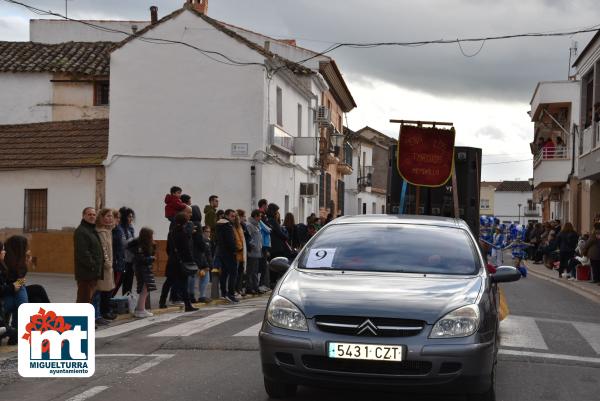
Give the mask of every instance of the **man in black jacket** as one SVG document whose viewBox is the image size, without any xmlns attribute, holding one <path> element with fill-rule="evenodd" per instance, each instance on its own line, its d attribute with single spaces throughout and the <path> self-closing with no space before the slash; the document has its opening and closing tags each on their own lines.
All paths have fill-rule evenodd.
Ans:
<svg viewBox="0 0 600 401">
<path fill-rule="evenodd" d="M 90 303 L 96 287 L 97 280 L 103 278 L 103 273 L 104 255 L 99 237 L 95 227 L 96 215 L 96 210 L 91 207 L 87 207 L 83 210 L 82 217 L 82 221 L 74 233 L 75 278 L 78 286 L 76 303 Z"/>
<path fill-rule="evenodd" d="M 240 302 L 234 297 L 237 274 L 237 270 L 236 251 L 238 251 L 236 243 L 232 224 L 236 216 L 236 212 L 230 208 L 225 211 L 225 218 L 217 221 L 216 228 L 217 250 L 217 254 L 221 261 L 222 265 L 220 280 L 221 296 L 234 303 Z"/>
</svg>

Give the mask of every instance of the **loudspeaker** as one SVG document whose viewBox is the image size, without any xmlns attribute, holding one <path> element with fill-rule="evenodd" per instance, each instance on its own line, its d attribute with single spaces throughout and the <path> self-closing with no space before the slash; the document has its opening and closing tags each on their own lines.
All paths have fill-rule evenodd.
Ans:
<svg viewBox="0 0 600 401">
<path fill-rule="evenodd" d="M 455 147 L 454 157 L 457 183 L 460 218 L 466 221 L 477 239 L 479 235 L 479 199 L 481 175 L 481 168 L 482 150 L 478 148 L 466 147 Z M 454 217 L 452 183 L 451 178 L 445 185 L 437 188 L 431 188 L 421 187 L 419 205 L 416 205 L 416 187 L 408 184 L 404 208 L 404 214 L 420 214 L 436 216 Z M 389 160 L 387 202 L 388 213 L 399 214 L 400 199 L 403 180 L 400 176 L 397 169 L 397 145 L 393 145 L 390 149 Z"/>
</svg>

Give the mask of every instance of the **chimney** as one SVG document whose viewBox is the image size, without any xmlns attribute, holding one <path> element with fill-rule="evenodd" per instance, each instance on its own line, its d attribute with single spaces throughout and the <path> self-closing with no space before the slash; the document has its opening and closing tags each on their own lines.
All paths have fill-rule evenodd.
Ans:
<svg viewBox="0 0 600 401">
<path fill-rule="evenodd" d="M 266 51 L 269 52 L 270 52 L 270 41 L 265 41 L 264 44 L 264 46 L 263 46 Z"/>
<path fill-rule="evenodd" d="M 156 24 L 156 23 L 158 19 L 158 7 L 156 6 L 151 6 L 150 9 L 151 21 L 151 25 Z"/>
<path fill-rule="evenodd" d="M 198 12 L 203 14 L 207 14 L 208 12 L 208 0 L 187 0 L 187 4 L 189 4 Z"/>
</svg>

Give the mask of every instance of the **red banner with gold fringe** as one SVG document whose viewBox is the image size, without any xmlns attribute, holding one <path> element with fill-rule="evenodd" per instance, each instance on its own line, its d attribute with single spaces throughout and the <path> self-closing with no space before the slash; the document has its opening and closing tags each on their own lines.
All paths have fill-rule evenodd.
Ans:
<svg viewBox="0 0 600 401">
<path fill-rule="evenodd" d="M 452 174 L 454 158 L 454 150 L 455 132 L 454 128 L 448 129 L 403 125 L 401 127 L 397 150 L 397 166 L 400 176 L 409 183 L 416 186 L 437 187 L 444 185 L 448 181 Z"/>
</svg>

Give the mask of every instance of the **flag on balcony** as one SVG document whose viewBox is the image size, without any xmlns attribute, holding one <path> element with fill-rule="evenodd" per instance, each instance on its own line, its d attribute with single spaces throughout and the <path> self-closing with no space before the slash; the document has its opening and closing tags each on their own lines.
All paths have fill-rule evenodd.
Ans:
<svg viewBox="0 0 600 401">
<path fill-rule="evenodd" d="M 397 166 L 400 176 L 409 183 L 416 186 L 437 187 L 444 185 L 450 179 L 453 169 L 455 132 L 454 128 L 449 129 L 431 128 L 403 125 L 401 127 L 397 150 Z"/>
</svg>

